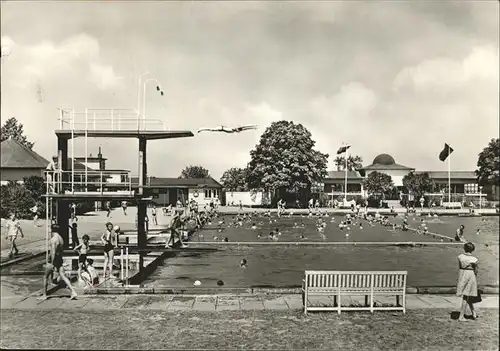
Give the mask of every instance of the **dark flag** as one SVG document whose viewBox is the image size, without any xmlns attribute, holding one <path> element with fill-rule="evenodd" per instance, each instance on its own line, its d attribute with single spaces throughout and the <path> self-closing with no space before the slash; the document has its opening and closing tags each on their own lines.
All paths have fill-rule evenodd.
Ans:
<svg viewBox="0 0 500 351">
<path fill-rule="evenodd" d="M 337 152 L 338 155 L 346 152 L 351 146 L 352 145 L 344 145 L 340 147 Z"/>
<path fill-rule="evenodd" d="M 448 157 L 454 150 L 449 145 L 445 143 L 444 149 L 440 152 L 439 157 L 440 161 L 444 162 Z"/>
</svg>

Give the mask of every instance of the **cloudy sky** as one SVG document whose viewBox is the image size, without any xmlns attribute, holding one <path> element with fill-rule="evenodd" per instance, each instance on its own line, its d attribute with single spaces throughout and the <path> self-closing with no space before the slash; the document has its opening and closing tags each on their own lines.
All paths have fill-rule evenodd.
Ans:
<svg viewBox="0 0 500 351">
<path fill-rule="evenodd" d="M 474 170 L 478 152 L 499 133 L 499 5 L 497 1 L 371 2 L 183 2 L 3 2 L 1 6 L 2 60 L 1 91 L 1 122 L 13 116 L 23 123 L 29 139 L 36 142 L 35 150 L 48 159 L 56 150 L 57 108 L 137 108 L 137 78 L 142 72 L 151 71 L 160 81 L 166 95 L 160 96 L 150 84 L 147 95 L 147 118 L 162 119 L 171 129 L 193 130 L 220 125 L 257 124 L 260 129 L 235 135 L 203 133 L 192 138 L 149 142 L 148 147 L 148 172 L 155 176 L 177 176 L 186 164 L 204 165 L 217 180 L 226 168 L 245 166 L 249 159 L 249 152 L 272 121 L 284 119 L 304 124 L 311 132 L 319 150 L 332 155 L 343 141 L 353 143 L 352 152 L 361 155 L 367 165 L 378 153 L 389 153 L 401 164 L 424 170 L 447 169 L 436 157 L 446 141 L 455 148 L 451 164 L 454 170 Z M 100 144 L 110 167 L 137 171 L 137 142 L 96 140 L 89 142 L 89 152 L 95 154 Z M 83 157 L 83 139 L 75 142 L 75 150 Z M 328 165 L 333 169 L 332 156 Z"/>
</svg>

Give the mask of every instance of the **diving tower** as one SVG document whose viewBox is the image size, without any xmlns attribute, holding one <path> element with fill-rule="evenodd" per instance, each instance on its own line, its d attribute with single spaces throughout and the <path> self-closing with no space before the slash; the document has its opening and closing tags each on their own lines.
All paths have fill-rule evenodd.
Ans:
<svg viewBox="0 0 500 351">
<path fill-rule="evenodd" d="M 147 174 L 147 140 L 156 140 L 193 137 L 194 135 L 190 130 L 170 130 L 160 119 L 146 119 L 140 112 L 130 109 L 86 109 L 80 112 L 74 109 L 60 108 L 59 113 L 59 127 L 55 132 L 57 139 L 57 167 L 55 171 L 46 171 L 53 179 L 46 178 L 47 191 L 46 196 L 46 219 L 49 224 L 54 216 L 60 228 L 60 234 L 64 241 L 64 248 L 69 249 L 70 227 L 70 204 L 74 202 L 91 200 L 98 201 L 119 200 L 124 201 L 133 201 L 137 202 L 138 216 L 137 241 L 139 249 L 146 249 L 147 237 L 145 225 L 145 218 L 147 214 L 147 206 L 151 198 L 146 184 Z M 109 182 L 110 172 L 92 170 L 87 168 L 88 138 L 133 138 L 138 140 L 138 185 L 130 183 L 132 178 L 129 171 L 121 172 L 119 181 Z M 75 170 L 75 149 L 74 142 L 75 138 L 84 138 L 85 144 L 84 150 L 85 160 L 85 170 Z M 47 226 L 46 238 L 48 251 L 48 245 L 51 227 Z M 143 255 L 141 252 L 139 262 L 139 270 L 143 270 Z"/>
</svg>

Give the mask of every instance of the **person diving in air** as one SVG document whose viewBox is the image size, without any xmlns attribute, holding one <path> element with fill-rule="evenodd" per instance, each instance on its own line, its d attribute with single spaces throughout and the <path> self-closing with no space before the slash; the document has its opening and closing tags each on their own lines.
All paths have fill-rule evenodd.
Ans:
<svg viewBox="0 0 500 351">
<path fill-rule="evenodd" d="M 226 126 L 221 125 L 220 127 L 214 128 L 203 128 L 198 130 L 198 133 L 205 131 L 210 132 L 216 132 L 233 133 L 237 133 L 248 130 L 257 129 L 257 125 L 249 125 L 232 128 L 224 127 Z"/>
</svg>

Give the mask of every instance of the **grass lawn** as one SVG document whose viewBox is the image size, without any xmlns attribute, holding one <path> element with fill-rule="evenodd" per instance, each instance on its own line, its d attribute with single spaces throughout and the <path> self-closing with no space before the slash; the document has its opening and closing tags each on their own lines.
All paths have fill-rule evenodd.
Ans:
<svg viewBox="0 0 500 351">
<path fill-rule="evenodd" d="M 299 311 L 275 311 L 177 312 L 107 310 L 99 311 L 74 310 L 35 311 L 1 310 L 1 348 L 100 349 L 302 349 L 359 350 L 373 349 L 424 350 L 497 350 L 499 343 L 498 310 L 482 310 L 481 318 L 475 321 L 461 322 L 450 319 L 450 310 L 410 310 L 406 315 L 387 313 L 346 313 L 339 316 L 334 313 L 312 314 L 305 318 Z"/>
</svg>

